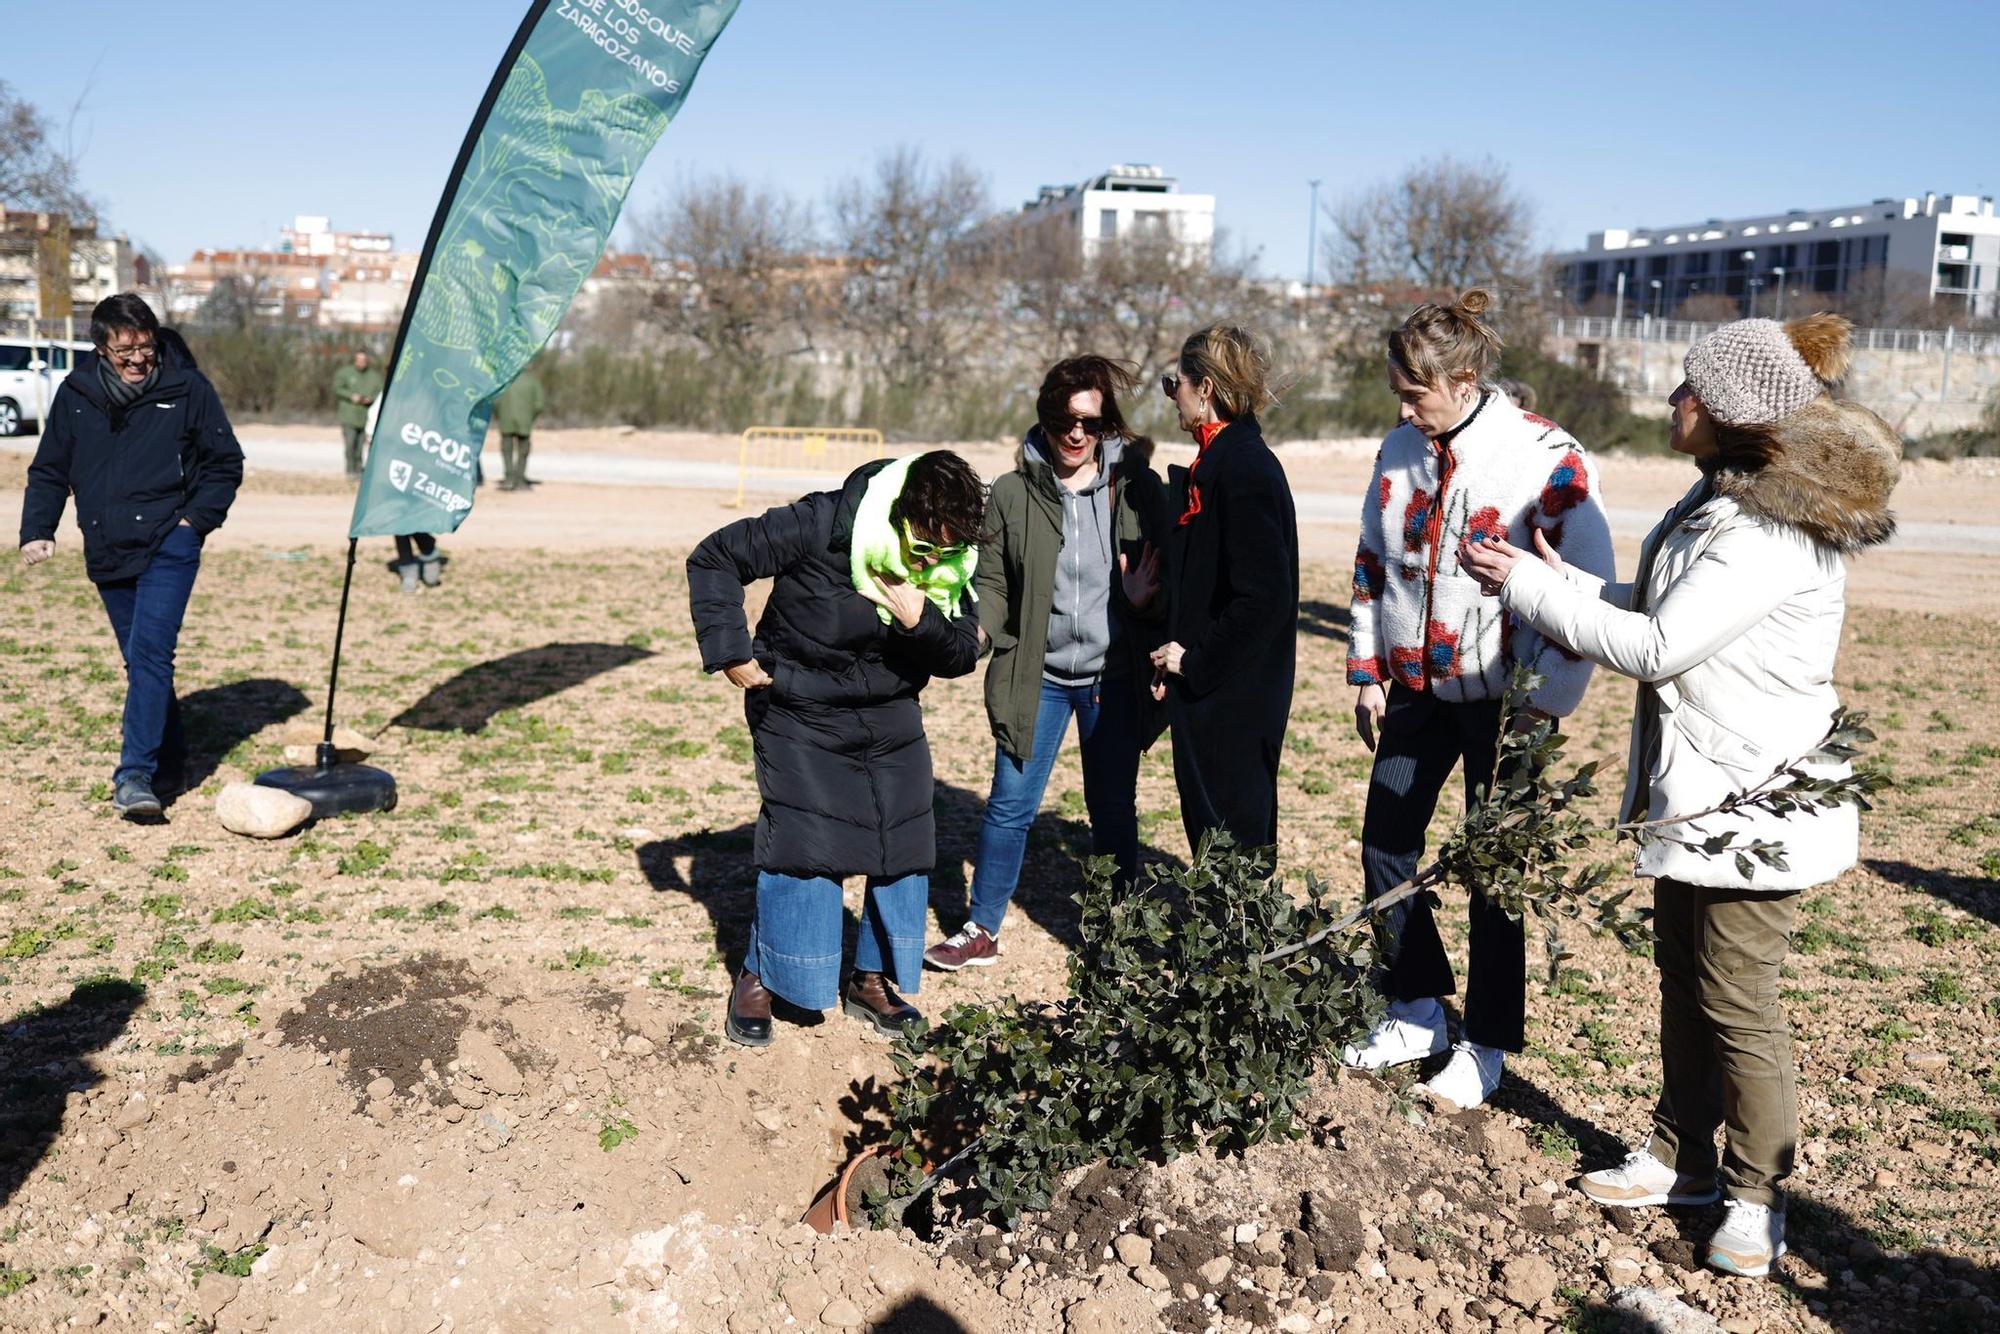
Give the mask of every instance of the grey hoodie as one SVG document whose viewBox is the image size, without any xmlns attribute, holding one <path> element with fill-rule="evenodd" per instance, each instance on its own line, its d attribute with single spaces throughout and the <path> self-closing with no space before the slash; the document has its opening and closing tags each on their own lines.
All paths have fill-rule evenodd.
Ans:
<svg viewBox="0 0 2000 1334">
<path fill-rule="evenodd" d="M 1124 442 L 1114 436 L 1101 442 L 1097 475 L 1082 489 L 1074 492 L 1054 478 L 1046 448 L 1037 431 L 1023 446 L 1033 460 L 1051 469 L 1048 478 L 1061 500 L 1063 516 L 1063 545 L 1057 561 L 1043 676 L 1056 684 L 1073 685 L 1095 680 L 1101 675 L 1120 628 L 1111 611 L 1111 581 L 1115 564 L 1111 482 Z"/>
</svg>

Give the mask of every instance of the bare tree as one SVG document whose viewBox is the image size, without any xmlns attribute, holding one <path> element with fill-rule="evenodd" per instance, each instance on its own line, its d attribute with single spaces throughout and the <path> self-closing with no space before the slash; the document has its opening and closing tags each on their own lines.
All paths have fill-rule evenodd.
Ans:
<svg viewBox="0 0 2000 1334">
<path fill-rule="evenodd" d="M 685 334 L 738 369 L 812 345 L 812 297 L 806 260 L 811 233 L 810 210 L 781 191 L 722 175 L 688 181 L 640 227 L 643 246 L 655 261 L 659 282 L 650 314 L 670 334 Z"/>
<path fill-rule="evenodd" d="M 991 314 L 991 302 L 984 300 L 989 270 L 981 261 L 972 233 L 989 210 L 986 180 L 961 157 L 933 166 L 915 148 L 901 147 L 882 155 L 869 173 L 847 179 L 832 191 L 830 206 L 834 241 L 851 266 L 835 309 L 837 322 L 857 340 L 875 371 L 898 393 L 913 396 L 962 374 Z"/>
<path fill-rule="evenodd" d="M 67 143 L 58 144 L 50 123 L 35 105 L 15 95 L 9 85 L 0 80 L 0 206 L 26 210 L 58 212 L 80 221 L 95 217 L 98 205 L 80 189 L 74 156 Z"/>
<path fill-rule="evenodd" d="M 1417 163 L 1393 181 L 1382 183 L 1325 207 L 1331 228 L 1325 249 L 1332 271 L 1356 286 L 1410 281 L 1434 291 L 1455 290 L 1482 283 L 1517 281 L 1532 271 L 1533 204 L 1512 188 L 1506 167 L 1487 158 L 1471 164 L 1446 156 Z"/>
</svg>

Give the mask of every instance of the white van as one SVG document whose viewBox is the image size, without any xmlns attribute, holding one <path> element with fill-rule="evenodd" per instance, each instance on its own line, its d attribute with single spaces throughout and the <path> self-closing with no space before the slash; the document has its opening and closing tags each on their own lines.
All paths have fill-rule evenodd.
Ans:
<svg viewBox="0 0 2000 1334">
<path fill-rule="evenodd" d="M 0 336 L 0 437 L 19 435 L 33 422 L 42 422 L 57 388 L 70 371 L 75 355 L 92 349 L 87 341 L 28 339 L 15 336 Z"/>
</svg>

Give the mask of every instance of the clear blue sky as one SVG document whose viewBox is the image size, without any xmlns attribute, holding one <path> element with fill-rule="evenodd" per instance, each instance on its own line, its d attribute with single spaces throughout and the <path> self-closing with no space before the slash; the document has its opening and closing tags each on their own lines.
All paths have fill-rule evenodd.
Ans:
<svg viewBox="0 0 2000 1334">
<path fill-rule="evenodd" d="M 1218 200 L 1218 221 L 1275 275 L 1302 275 L 1311 177 L 1333 198 L 1437 153 L 1498 158 L 1537 205 L 1541 240 L 1566 248 L 1598 229 L 1937 192 L 2000 193 L 2000 120 L 1987 79 L 2000 39 L 2000 6 L 1905 3 L 1464 4 L 1400 5 L 1264 0 L 1201 4 L 1112 0 L 745 0 L 634 190 L 627 216 L 658 201 L 681 173 L 726 169 L 809 196 L 900 142 L 939 156 L 961 153 L 987 174 L 996 206 L 1015 207 L 1041 184 L 1077 181 L 1117 161 L 1151 161 Z M 177 262 L 198 246 L 269 245 L 294 214 L 329 214 L 338 228 L 393 230 L 402 248 L 419 247 L 468 119 L 525 5 L 516 0 L 365 0 L 309 6 L 205 0 L 136 9 L 0 2 L 0 76 L 59 121 L 83 97 L 75 128 L 86 186 L 108 202 L 108 221 Z"/>
</svg>

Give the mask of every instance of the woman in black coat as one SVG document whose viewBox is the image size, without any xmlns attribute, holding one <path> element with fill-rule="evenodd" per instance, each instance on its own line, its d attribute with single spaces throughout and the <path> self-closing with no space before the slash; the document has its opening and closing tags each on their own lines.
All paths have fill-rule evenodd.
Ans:
<svg viewBox="0 0 2000 1334">
<path fill-rule="evenodd" d="M 761 804 L 756 827 L 757 906 L 744 964 L 732 991 L 724 1030 L 734 1041 L 757 1047 L 771 1042 L 771 994 L 810 1010 L 830 1009 L 838 994 L 845 1012 L 888 1034 L 922 1017 L 889 986 L 918 991 L 934 842 L 932 766 L 917 695 L 932 676 L 967 676 L 980 658 L 970 587 L 986 494 L 978 475 L 956 454 L 938 452 L 861 467 L 836 491 L 822 492 L 718 530 L 697 547 L 686 564 L 702 665 L 744 689 Z M 843 917 L 841 878 L 869 877 L 852 978 L 838 988 Z M 775 581 L 753 639 L 744 614 L 744 587 L 762 577 Z"/>
<path fill-rule="evenodd" d="M 1277 840 L 1277 773 L 1294 687 L 1298 601 L 1298 537 L 1293 499 L 1283 469 L 1262 437 L 1254 412 L 1269 398 L 1266 359 L 1243 330 L 1218 324 L 1192 334 L 1182 349 L 1176 372 L 1162 376 L 1162 389 L 1175 402 L 1181 427 L 1195 437 L 1199 454 L 1187 470 L 1170 470 L 1174 523 L 1168 542 L 1169 641 L 1153 653 L 1156 697 L 1167 699 L 1183 822 L 1192 848 L 1209 829 L 1224 828 L 1242 848 L 1271 848 Z"/>
</svg>

